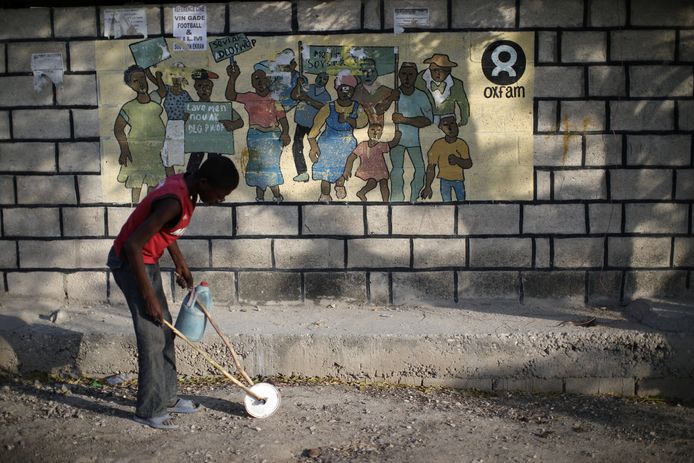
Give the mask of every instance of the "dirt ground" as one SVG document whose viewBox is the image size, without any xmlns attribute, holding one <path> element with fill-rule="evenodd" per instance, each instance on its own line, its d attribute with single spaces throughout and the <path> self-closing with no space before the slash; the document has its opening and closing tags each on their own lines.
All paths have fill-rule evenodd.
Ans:
<svg viewBox="0 0 694 463">
<path fill-rule="evenodd" d="M 564 394 L 546 395 L 501 392 L 497 393 L 375 385 L 339 384 L 328 381 L 277 379 L 273 381 L 281 391 L 282 403 L 277 413 L 266 419 L 252 419 L 245 414 L 242 390 L 213 377 L 184 380 L 179 391 L 183 397 L 194 397 L 207 408 L 196 415 L 177 415 L 178 430 L 158 431 L 131 421 L 136 386 L 132 380 L 113 386 L 97 380 L 34 379 L 0 376 L 0 462 L 126 462 L 145 461 L 180 462 L 461 462 L 506 461 L 691 461 L 694 454 L 694 407 L 650 400 Z"/>
</svg>

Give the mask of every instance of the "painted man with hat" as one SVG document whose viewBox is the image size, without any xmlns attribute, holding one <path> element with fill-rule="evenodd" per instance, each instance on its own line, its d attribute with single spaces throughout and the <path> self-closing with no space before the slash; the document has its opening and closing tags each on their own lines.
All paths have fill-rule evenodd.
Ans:
<svg viewBox="0 0 694 463">
<path fill-rule="evenodd" d="M 424 60 L 424 64 L 429 64 L 429 68 L 419 73 L 415 86 L 426 93 L 429 97 L 432 104 L 434 119 L 433 123 L 438 124 L 440 118 L 445 115 L 455 114 L 455 106 L 459 107 L 460 117 L 459 126 L 467 125 L 469 115 L 469 104 L 464 87 L 463 81 L 451 75 L 452 68 L 457 67 L 457 63 L 450 61 L 449 56 L 445 54 L 435 54 Z"/>
</svg>

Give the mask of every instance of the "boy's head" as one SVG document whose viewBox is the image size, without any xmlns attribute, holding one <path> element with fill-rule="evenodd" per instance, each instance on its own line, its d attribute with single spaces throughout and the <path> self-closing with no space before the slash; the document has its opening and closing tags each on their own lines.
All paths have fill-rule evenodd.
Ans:
<svg viewBox="0 0 694 463">
<path fill-rule="evenodd" d="M 139 94 L 142 93 L 146 94 L 148 91 L 148 85 L 147 80 L 144 69 L 137 65 L 132 65 L 125 70 L 124 75 L 124 82 Z"/>
<path fill-rule="evenodd" d="M 453 137 L 458 137 L 459 130 L 456 118 L 454 115 L 448 115 L 440 118 L 438 127 L 443 131 L 446 136 Z"/>
<path fill-rule="evenodd" d="M 200 167 L 197 173 L 197 191 L 200 198 L 205 204 L 212 205 L 222 202 L 226 196 L 236 189 L 239 183 L 239 174 L 232 160 L 223 156 L 206 159 Z"/>
<path fill-rule="evenodd" d="M 212 79 L 218 79 L 219 77 L 216 73 L 203 69 L 198 69 L 192 73 L 192 78 L 194 81 L 194 87 L 198 96 L 201 101 L 209 101 L 211 96 L 214 85 Z"/>
<path fill-rule="evenodd" d="M 381 138 L 383 131 L 383 127 L 381 124 L 377 123 L 373 122 L 375 123 L 370 123 L 368 129 L 368 135 L 370 139 L 374 140 L 378 140 Z"/>
</svg>

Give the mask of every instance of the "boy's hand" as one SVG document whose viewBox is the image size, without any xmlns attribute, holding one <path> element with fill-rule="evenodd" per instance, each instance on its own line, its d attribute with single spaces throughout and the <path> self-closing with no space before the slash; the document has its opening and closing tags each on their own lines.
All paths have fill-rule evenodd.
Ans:
<svg viewBox="0 0 694 463">
<path fill-rule="evenodd" d="M 426 186 L 422 191 L 421 193 L 421 197 L 424 199 L 430 199 L 432 196 L 432 190 L 430 186 Z"/>
<path fill-rule="evenodd" d="M 316 149 L 311 148 L 309 152 L 309 156 L 310 160 L 314 163 L 317 162 L 318 159 L 320 155 L 320 151 L 317 147 Z"/>
<path fill-rule="evenodd" d="M 151 294 L 145 297 L 145 311 L 146 315 L 150 317 L 155 324 L 160 325 L 163 323 L 163 314 L 159 302 L 155 294 Z"/>
<path fill-rule="evenodd" d="M 133 159 L 128 146 L 124 146 L 121 150 L 121 153 L 119 157 L 118 161 L 120 165 L 127 166 L 128 162 L 128 159 L 131 163 Z"/>
<path fill-rule="evenodd" d="M 181 288 L 188 289 L 192 288 L 194 286 L 194 282 L 192 274 L 187 267 L 180 267 L 176 269 L 175 274 L 176 278 L 176 282 Z"/>
<path fill-rule="evenodd" d="M 450 165 L 457 165 L 458 163 L 458 157 L 453 154 L 449 154 L 448 159 L 449 166 Z"/>
<path fill-rule="evenodd" d="M 237 78 L 240 74 L 240 70 L 239 66 L 235 63 L 228 65 L 226 69 L 227 75 L 230 77 Z"/>
<path fill-rule="evenodd" d="M 290 144 L 291 140 L 291 139 L 288 133 L 284 132 L 282 132 L 280 136 L 280 140 L 282 144 L 282 146 L 286 146 Z"/>
<path fill-rule="evenodd" d="M 393 112 L 392 119 L 393 123 L 397 124 L 401 123 L 405 123 L 407 119 L 401 113 L 395 112 L 394 114 Z"/>
</svg>

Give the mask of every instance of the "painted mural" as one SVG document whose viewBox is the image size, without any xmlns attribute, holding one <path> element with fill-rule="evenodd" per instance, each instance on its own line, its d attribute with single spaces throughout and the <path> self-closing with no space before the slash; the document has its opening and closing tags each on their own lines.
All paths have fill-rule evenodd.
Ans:
<svg viewBox="0 0 694 463">
<path fill-rule="evenodd" d="M 450 202 L 476 200 L 532 200 L 534 35 L 526 32 L 432 33 L 311 36 L 247 37 L 243 34 L 208 38 L 208 50 L 176 52 L 175 39 L 117 40 L 96 42 L 103 189 L 106 202 L 135 203 L 167 176 L 186 171 L 195 172 L 207 157 L 228 156 L 235 161 L 243 176 L 241 187 L 229 199 L 238 202 Z"/>
</svg>

